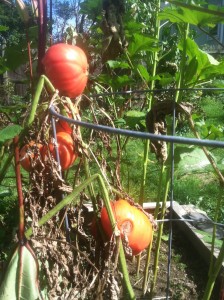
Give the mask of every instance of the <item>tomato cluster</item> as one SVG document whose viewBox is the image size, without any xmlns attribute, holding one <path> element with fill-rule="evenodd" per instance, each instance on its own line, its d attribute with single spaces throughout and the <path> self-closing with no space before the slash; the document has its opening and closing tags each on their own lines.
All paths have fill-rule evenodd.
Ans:
<svg viewBox="0 0 224 300">
<path fill-rule="evenodd" d="M 43 65 L 44 65 L 45 73 L 50 80 L 53 84 L 55 88 L 59 90 L 60 94 L 67 97 L 74 98 L 82 94 L 85 88 L 87 83 L 88 73 L 88 65 L 87 58 L 83 50 L 77 46 L 62 43 L 58 43 L 51 46 L 47 51 L 42 61 Z"/>
<path fill-rule="evenodd" d="M 147 216 L 143 211 L 132 205 L 128 201 L 121 199 L 117 201 L 111 201 L 110 203 L 117 225 L 117 226 L 121 233 L 121 238 L 127 237 L 129 246 L 132 250 L 133 255 L 137 255 L 147 247 L 150 243 L 152 239 L 152 224 Z M 113 231 L 107 212 L 106 207 L 103 207 L 101 211 L 101 220 L 102 228 L 109 239 L 112 235 Z"/>
<path fill-rule="evenodd" d="M 26 171 L 30 172 L 32 168 L 33 164 L 38 159 L 38 154 L 36 148 L 39 148 L 39 156 L 43 163 L 49 159 L 49 155 L 52 155 L 56 161 L 56 149 L 55 144 L 51 142 L 47 145 L 37 144 L 32 140 L 30 143 L 23 146 L 20 151 L 20 159 L 21 165 Z M 61 168 L 63 170 L 67 170 L 74 162 L 78 156 L 77 152 L 75 148 L 73 140 L 70 134 L 62 131 L 57 133 L 56 137 Z M 38 165 L 36 162 L 36 167 L 38 167 Z"/>
</svg>

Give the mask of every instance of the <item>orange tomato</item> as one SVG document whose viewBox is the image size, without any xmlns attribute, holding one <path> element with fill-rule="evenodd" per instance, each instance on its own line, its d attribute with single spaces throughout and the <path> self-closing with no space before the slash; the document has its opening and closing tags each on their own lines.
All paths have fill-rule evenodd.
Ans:
<svg viewBox="0 0 224 300">
<path fill-rule="evenodd" d="M 69 168 L 74 162 L 78 155 L 77 156 L 72 138 L 67 132 L 58 132 L 57 135 L 58 151 L 60 160 L 60 164 L 63 171 Z M 49 143 L 48 147 L 50 152 L 53 156 L 56 161 L 56 151 L 55 146 L 53 143 Z M 44 146 L 43 153 L 44 160 L 48 159 L 47 158 L 48 150 L 47 151 L 47 146 Z"/>
<path fill-rule="evenodd" d="M 129 246 L 132 250 L 133 255 L 137 255 L 147 247 L 150 243 L 152 239 L 152 224 L 146 214 L 142 211 L 136 207 L 131 205 L 125 200 L 120 199 L 117 201 L 111 201 L 110 204 L 119 229 L 121 233 L 121 238 L 124 238 L 124 236 L 128 236 L 128 242 Z M 106 208 L 104 206 L 101 211 L 101 221 L 103 229 L 108 238 L 110 238 L 113 232 L 107 212 Z"/>
<path fill-rule="evenodd" d="M 43 145 L 39 143 L 35 143 L 35 141 L 31 141 L 29 144 L 25 144 L 20 150 L 20 163 L 23 168 L 24 169 L 28 172 L 30 172 L 32 168 L 32 161 L 34 161 L 38 156 L 38 150 L 41 154 L 43 147 Z M 38 149 L 39 147 L 39 151 Z"/>
</svg>

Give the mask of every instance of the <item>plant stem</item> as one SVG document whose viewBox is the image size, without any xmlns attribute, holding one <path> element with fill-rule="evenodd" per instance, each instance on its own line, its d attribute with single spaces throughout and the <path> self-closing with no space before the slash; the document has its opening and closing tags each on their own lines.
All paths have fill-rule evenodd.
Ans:
<svg viewBox="0 0 224 300">
<path fill-rule="evenodd" d="M 213 225 L 213 229 L 212 241 L 211 248 L 211 254 L 210 261 L 209 272 L 208 274 L 210 275 L 212 271 L 212 269 L 214 265 L 214 251 L 215 245 L 216 233 L 217 225 L 215 224 Z M 216 223 L 218 220 L 219 215 L 221 210 L 221 205 L 223 197 L 223 189 L 221 185 L 219 188 L 219 193 L 216 205 L 216 207 L 214 219 L 214 223 Z"/>
<path fill-rule="evenodd" d="M 151 253 L 154 236 L 154 230 L 152 233 L 152 238 L 151 243 L 148 249 L 147 250 L 147 254 L 145 266 L 144 273 L 143 284 L 142 288 L 143 292 L 143 294 L 145 294 L 147 289 L 147 285 L 149 280 L 149 266 L 151 257 Z M 158 216 L 160 203 L 161 197 L 162 185 L 162 181 L 165 169 L 164 164 L 163 164 L 161 168 L 160 177 L 158 187 L 158 191 L 156 207 L 154 212 L 154 216 L 155 220 L 156 220 Z"/>
<path fill-rule="evenodd" d="M 45 75 L 41 75 L 37 85 L 35 94 L 33 99 L 30 113 L 28 118 L 25 123 L 24 129 L 28 128 L 32 123 L 34 121 L 37 108 L 39 101 L 44 85 L 45 84 L 46 84 L 50 91 L 50 92 L 54 93 L 56 91 L 54 87 L 47 77 Z"/>
<path fill-rule="evenodd" d="M 122 244 L 122 242 L 120 242 L 119 260 L 120 265 L 123 278 L 128 295 L 125 295 L 125 299 L 129 299 L 132 300 L 136 299 L 133 289 L 130 282 L 128 271 L 126 265 L 125 255 L 124 252 Z"/>
<path fill-rule="evenodd" d="M 220 272 L 221 267 L 224 260 L 224 242 L 223 240 L 222 246 L 220 250 L 219 254 L 212 270 L 209 275 L 209 278 L 206 286 L 204 295 L 202 300 L 208 300 L 212 297 L 211 296 L 214 286 L 215 282 L 219 272 Z"/>
<path fill-rule="evenodd" d="M 20 169 L 19 147 L 18 142 L 19 144 L 19 139 L 17 135 L 14 139 L 14 153 L 15 165 L 15 169 L 17 188 L 18 199 L 19 209 L 19 240 L 22 244 L 23 243 L 24 237 L 24 230 L 25 226 L 24 215 L 24 205 L 22 189 L 22 183 Z"/>
<path fill-rule="evenodd" d="M 147 139 L 145 142 L 144 149 L 144 153 L 142 169 L 142 174 L 140 191 L 139 198 L 139 203 L 142 207 L 144 201 L 145 189 L 147 172 L 148 162 L 149 150 L 150 140 Z M 160 8 L 160 0 L 156 0 L 156 6 L 155 4 L 156 10 L 154 11 L 155 27 L 155 33 L 154 38 L 158 40 L 159 40 L 160 28 L 160 22 L 158 17 L 158 13 Z M 158 53 L 156 50 L 152 55 L 152 59 L 153 63 L 152 68 L 152 76 L 153 78 L 156 74 L 158 57 Z M 147 110 L 150 111 L 151 109 L 153 97 L 153 92 L 151 92 L 149 96 L 147 106 Z M 139 254 L 137 260 L 137 276 L 139 276 L 141 254 Z M 152 80 L 150 84 L 150 90 L 153 90 L 155 86 L 155 80 Z M 146 276 L 143 277 L 145 277 L 148 275 L 146 274 L 145 273 Z M 148 261 L 149 265 L 150 261 Z M 148 267 L 147 265 L 146 270 Z"/>
<path fill-rule="evenodd" d="M 159 258 L 161 241 L 162 239 L 163 227 L 163 223 L 162 221 L 159 225 L 159 229 L 157 235 L 156 246 L 155 250 L 156 249 L 154 260 L 153 273 L 153 279 L 151 284 L 150 293 L 150 300 L 152 299 L 157 279 L 158 269 Z M 164 193 L 163 197 L 161 215 L 161 219 L 164 219 L 165 214 L 166 210 L 166 204 L 169 190 L 170 184 L 170 167 L 168 167 L 163 169 L 166 176 L 166 180 Z"/>
</svg>

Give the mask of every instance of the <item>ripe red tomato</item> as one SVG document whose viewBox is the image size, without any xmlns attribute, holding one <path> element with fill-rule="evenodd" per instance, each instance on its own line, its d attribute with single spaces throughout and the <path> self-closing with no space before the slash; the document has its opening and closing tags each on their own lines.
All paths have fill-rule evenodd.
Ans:
<svg viewBox="0 0 224 300">
<path fill-rule="evenodd" d="M 69 168 L 74 162 L 78 155 L 77 154 L 75 150 L 73 141 L 71 135 L 66 132 L 58 132 L 57 135 L 58 149 L 60 161 L 60 163 L 62 170 L 65 170 Z M 42 152 L 44 162 L 47 158 L 48 154 L 48 147 L 55 160 L 56 160 L 56 156 L 55 145 L 51 142 L 48 146 L 44 146 L 44 148 Z"/>
<path fill-rule="evenodd" d="M 59 132 L 67 132 L 68 134 L 72 134 L 72 129 L 68 122 L 67 122 L 63 120 L 58 120 L 56 123 L 56 130 L 57 134 Z"/>
<path fill-rule="evenodd" d="M 72 124 L 61 119 L 59 119 L 56 123 L 56 132 L 66 132 L 70 134 L 72 134 Z M 68 106 L 66 105 L 64 105 L 63 109 L 60 113 L 65 116 L 71 119 L 72 119 L 72 114 Z M 77 108 L 78 107 L 73 107 L 73 110 L 75 114 L 78 114 L 79 112 Z"/>
<path fill-rule="evenodd" d="M 32 166 L 31 161 L 36 159 L 38 156 L 38 147 L 39 149 L 40 154 L 41 154 L 43 147 L 43 145 L 39 143 L 35 143 L 35 141 L 31 141 L 29 144 L 25 144 L 20 150 L 20 162 L 21 166 L 27 171 L 30 172 L 32 168 Z"/>
<path fill-rule="evenodd" d="M 126 200 L 121 199 L 117 201 L 112 201 L 110 202 L 117 224 L 118 228 L 121 232 L 121 236 L 123 239 L 125 234 L 128 238 L 129 246 L 132 250 L 133 255 L 137 255 L 147 247 L 150 243 L 152 239 L 152 225 L 148 217 L 140 210 L 134 206 L 130 205 Z M 113 232 L 106 209 L 104 206 L 101 211 L 101 220 L 102 226 L 108 238 L 110 238 Z"/>
<path fill-rule="evenodd" d="M 45 72 L 47 76 L 53 84 L 55 88 L 59 90 L 60 94 L 72 98 L 74 98 L 81 95 L 87 83 L 88 73 L 88 65 L 87 58 L 83 50 L 79 47 L 62 43 L 57 43 L 59 44 L 52 45 L 47 51 L 42 61 L 45 68 Z"/>
</svg>

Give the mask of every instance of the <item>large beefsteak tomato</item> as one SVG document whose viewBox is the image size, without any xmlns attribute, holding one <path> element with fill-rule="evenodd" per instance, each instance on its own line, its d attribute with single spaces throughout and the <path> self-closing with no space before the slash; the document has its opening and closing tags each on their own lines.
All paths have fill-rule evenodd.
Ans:
<svg viewBox="0 0 224 300">
<path fill-rule="evenodd" d="M 46 75 L 50 80 L 53 84 L 55 88 L 59 90 L 60 94 L 67 97 L 74 98 L 81 95 L 87 83 L 88 73 L 88 65 L 87 58 L 83 50 L 77 46 L 62 43 L 58 43 L 53 45 L 47 50 L 42 62 L 44 66 Z"/>
<path fill-rule="evenodd" d="M 146 214 L 142 211 L 136 207 L 131 205 L 126 200 L 120 199 L 117 201 L 111 201 L 110 204 L 119 229 L 121 233 L 121 237 L 127 236 L 129 246 L 132 250 L 133 255 L 137 255 L 147 247 L 150 243 L 152 239 L 152 224 Z M 106 207 L 103 207 L 101 211 L 101 220 L 102 226 L 108 238 L 110 238 L 113 232 L 107 212 Z"/>
</svg>

